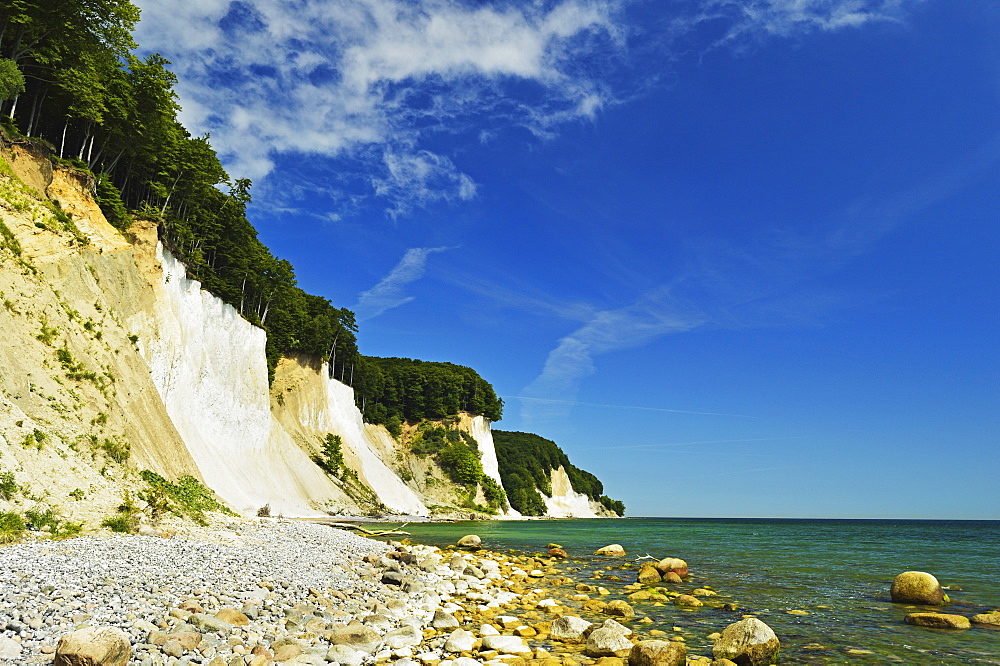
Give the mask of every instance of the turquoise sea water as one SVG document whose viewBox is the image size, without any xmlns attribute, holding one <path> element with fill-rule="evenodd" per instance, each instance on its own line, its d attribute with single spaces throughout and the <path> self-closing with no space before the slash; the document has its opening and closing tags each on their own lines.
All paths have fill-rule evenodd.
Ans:
<svg viewBox="0 0 1000 666">
<path fill-rule="evenodd" d="M 922 570 L 934 574 L 943 585 L 962 589 L 949 591 L 952 601 L 945 611 L 969 616 L 1000 607 L 1000 521 L 827 520 L 626 518 L 611 520 L 508 521 L 411 524 L 405 528 L 415 541 L 444 546 L 471 532 L 482 537 L 485 547 L 495 550 L 513 549 L 523 554 L 544 553 L 547 542 L 560 543 L 572 558 L 561 569 L 581 568 L 571 575 L 587 583 L 595 571 L 607 576 L 618 575 L 622 581 L 603 579 L 600 583 L 616 594 L 628 594 L 621 587 L 635 581 L 636 557 L 648 554 L 658 559 L 669 556 L 685 558 L 691 570 L 690 580 L 673 588 L 684 592 L 706 584 L 720 593 L 722 601 L 738 603 L 737 612 L 706 607 L 690 611 L 636 601 L 637 613 L 651 617 L 653 624 L 632 626 L 673 632 L 679 626 L 692 654 L 710 655 L 712 641 L 706 636 L 753 612 L 775 630 L 782 643 L 782 663 L 837 663 L 1000 664 L 1000 630 L 976 627 L 966 631 L 940 631 L 905 625 L 904 615 L 919 609 L 890 603 L 888 592 L 893 576 L 905 570 Z M 612 543 L 621 543 L 629 555 L 621 562 L 590 556 L 594 549 Z M 606 571 L 606 565 L 631 563 L 630 571 Z M 791 609 L 809 611 L 809 616 L 788 615 Z M 872 651 L 866 655 L 849 655 L 851 649 Z"/>
</svg>

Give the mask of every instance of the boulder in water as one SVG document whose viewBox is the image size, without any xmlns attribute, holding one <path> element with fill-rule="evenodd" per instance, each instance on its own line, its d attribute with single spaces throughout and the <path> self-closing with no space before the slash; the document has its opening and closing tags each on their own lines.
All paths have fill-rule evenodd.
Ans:
<svg viewBox="0 0 1000 666">
<path fill-rule="evenodd" d="M 567 552 L 563 549 L 559 547 L 553 547 L 555 548 L 550 548 L 547 552 L 550 557 L 559 558 L 564 559 L 568 557 Z"/>
<path fill-rule="evenodd" d="M 661 582 L 662 576 L 653 563 L 644 563 L 640 568 L 637 579 L 639 583 L 646 584 Z"/>
<path fill-rule="evenodd" d="M 970 619 L 972 623 L 980 625 L 1000 627 L 1000 611 L 991 611 L 991 612 L 974 615 Z"/>
<path fill-rule="evenodd" d="M 746 618 L 725 628 L 713 646 L 713 657 L 717 659 L 728 659 L 742 666 L 766 666 L 776 661 L 780 646 L 779 640 L 771 628 L 764 622 L 756 618 Z"/>
<path fill-rule="evenodd" d="M 656 565 L 657 570 L 663 575 L 672 572 L 681 577 L 688 576 L 688 566 L 685 560 L 672 557 L 668 557 L 659 561 Z"/>
<path fill-rule="evenodd" d="M 467 535 L 458 540 L 457 545 L 460 547 L 471 550 L 479 550 L 482 546 L 481 538 L 477 535 Z"/>
<path fill-rule="evenodd" d="M 971 625 L 969 619 L 963 616 L 955 614 L 945 614 L 929 612 L 909 613 L 905 618 L 905 622 L 912 625 L 919 626 L 943 629 L 969 629 Z"/>
<path fill-rule="evenodd" d="M 593 555 L 613 557 L 624 557 L 626 553 L 623 547 L 619 544 L 610 544 L 595 551 Z"/>
<path fill-rule="evenodd" d="M 901 603 L 931 605 L 940 605 L 944 599 L 944 591 L 936 578 L 929 573 L 917 571 L 907 571 L 896 576 L 891 586 L 890 593 L 891 598 L 894 603 Z"/>
</svg>

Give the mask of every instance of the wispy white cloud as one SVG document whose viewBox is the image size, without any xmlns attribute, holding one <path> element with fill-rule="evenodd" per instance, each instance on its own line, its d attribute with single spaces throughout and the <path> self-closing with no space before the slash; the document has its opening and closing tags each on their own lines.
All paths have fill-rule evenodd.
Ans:
<svg viewBox="0 0 1000 666">
<path fill-rule="evenodd" d="M 545 133 L 558 123 L 591 117 L 604 103 L 605 90 L 586 71 L 575 66 L 576 56 L 596 40 L 608 45 L 618 38 L 612 15 L 618 0 L 564 0 L 554 3 L 463 4 L 457 0 L 225 0 L 137 0 L 143 11 L 137 37 L 144 49 L 161 52 L 174 63 L 185 124 L 195 133 L 209 132 L 232 174 L 257 180 L 270 174 L 279 155 L 293 154 L 352 160 L 357 171 L 366 175 L 372 194 L 386 199 L 392 216 L 433 201 L 465 200 L 475 195 L 475 184 L 450 159 L 420 146 L 421 138 L 431 133 L 465 131 L 470 115 L 486 113 L 503 122 Z M 537 91 L 529 104 L 510 92 L 511 83 L 530 83 Z"/>
<path fill-rule="evenodd" d="M 701 18 L 716 20 L 723 17 L 729 22 L 720 44 L 737 44 L 772 37 L 795 37 L 816 31 L 833 31 L 848 28 L 857 28 L 870 23 L 895 22 L 903 18 L 908 7 L 924 0 L 704 0 Z"/>
<path fill-rule="evenodd" d="M 615 351 L 642 346 L 664 335 L 686 331 L 699 327 L 709 320 L 704 314 L 686 307 L 674 297 L 672 288 L 664 287 L 645 294 L 634 303 L 620 308 L 596 311 L 577 329 L 561 339 L 548 355 L 541 373 L 521 392 L 526 398 L 547 398 L 547 400 L 522 400 L 522 417 L 528 421 L 567 414 L 572 407 L 581 381 L 595 371 L 594 357 Z"/>
<path fill-rule="evenodd" d="M 404 294 L 404 287 L 424 276 L 428 256 L 433 253 L 442 252 L 453 248 L 445 247 L 434 248 L 410 248 L 390 273 L 371 289 L 361 293 L 352 309 L 355 313 L 357 321 L 364 321 L 380 315 L 389 310 L 411 302 L 415 298 Z"/>
</svg>

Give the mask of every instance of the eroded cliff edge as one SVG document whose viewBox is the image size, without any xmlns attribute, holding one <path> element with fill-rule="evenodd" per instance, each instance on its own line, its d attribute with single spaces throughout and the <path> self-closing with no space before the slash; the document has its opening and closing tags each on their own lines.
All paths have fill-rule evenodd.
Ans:
<svg viewBox="0 0 1000 666">
<path fill-rule="evenodd" d="M 137 221 L 125 237 L 108 223 L 91 196 L 87 173 L 56 168 L 28 143 L 8 142 L 1 151 L 6 166 L 0 176 L 0 331 L 0 468 L 11 473 L 20 491 L 1 501 L 13 509 L 33 504 L 55 506 L 68 517 L 95 525 L 121 503 L 126 490 L 141 493 L 142 481 L 136 472 L 148 469 L 170 480 L 189 475 L 209 486 L 229 507 L 248 516 L 262 510 L 291 517 L 335 513 L 473 516 L 486 503 L 481 490 L 456 487 L 431 460 L 409 452 L 407 433 L 396 439 L 383 427 L 364 423 L 351 388 L 331 377 L 325 364 L 309 358 L 283 358 L 269 384 L 264 348 L 266 334 L 187 276 L 185 269 L 159 242 L 155 223 Z M 488 419 L 461 413 L 447 424 L 473 438 L 485 476 L 500 484 L 500 472 Z M 599 515 L 601 507 L 591 505 L 553 472 L 552 516 Z M 323 463 L 324 442 L 335 441 L 342 465 L 333 471 Z M 499 515 L 518 515 L 503 504 Z"/>
</svg>

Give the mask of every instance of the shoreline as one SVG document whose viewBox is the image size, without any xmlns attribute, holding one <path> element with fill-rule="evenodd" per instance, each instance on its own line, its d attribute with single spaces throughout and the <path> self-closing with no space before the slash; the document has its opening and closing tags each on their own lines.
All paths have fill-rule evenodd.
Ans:
<svg viewBox="0 0 1000 666">
<path fill-rule="evenodd" d="M 176 523 L 158 536 L 114 535 L 22 543 L 0 548 L 0 656 L 16 663 L 51 663 L 60 638 L 85 627 L 118 629 L 133 653 L 126 663 L 146 666 L 192 664 L 342 664 L 395 663 L 401 665 L 473 666 L 477 664 L 544 663 L 548 666 L 601 663 L 610 666 L 623 664 L 622 644 L 604 655 L 592 653 L 585 633 L 568 637 L 552 627 L 561 616 L 575 616 L 597 628 L 607 622 L 631 643 L 639 637 L 684 643 L 683 632 L 644 631 L 648 618 L 608 607 L 636 604 L 594 580 L 584 581 L 572 560 L 481 550 L 382 541 L 305 520 L 269 518 L 215 518 L 208 528 Z M 632 577 L 633 562 L 608 557 L 608 568 Z M 687 663 L 710 663 L 711 657 L 691 655 Z"/>
</svg>

